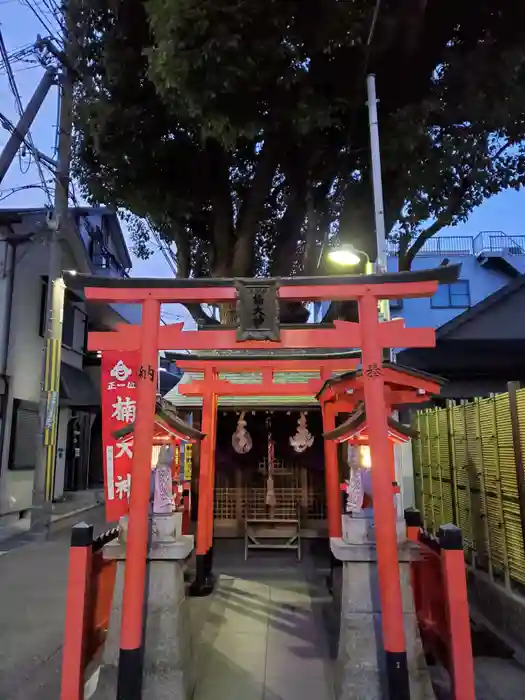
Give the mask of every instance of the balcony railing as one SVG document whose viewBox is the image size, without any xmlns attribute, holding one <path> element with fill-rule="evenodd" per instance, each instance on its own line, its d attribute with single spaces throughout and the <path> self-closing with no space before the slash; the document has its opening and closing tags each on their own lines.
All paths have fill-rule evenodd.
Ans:
<svg viewBox="0 0 525 700">
<path fill-rule="evenodd" d="M 525 236 L 510 236 L 500 231 L 482 231 L 474 238 L 474 254 L 479 255 L 485 253 L 498 253 L 502 252 L 508 255 L 525 255 Z"/>
<path fill-rule="evenodd" d="M 463 256 L 486 254 L 525 255 L 525 236 L 510 236 L 501 231 L 482 231 L 476 237 L 468 236 L 437 236 L 426 241 L 417 256 Z M 394 256 L 398 254 L 398 244 L 393 242 L 387 242 L 387 254 Z"/>
</svg>

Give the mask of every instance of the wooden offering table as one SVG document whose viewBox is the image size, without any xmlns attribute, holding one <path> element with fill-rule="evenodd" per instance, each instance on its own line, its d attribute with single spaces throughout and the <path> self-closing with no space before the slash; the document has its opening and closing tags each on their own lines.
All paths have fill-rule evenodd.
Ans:
<svg viewBox="0 0 525 700">
<path fill-rule="evenodd" d="M 244 522 L 245 528 L 245 560 L 247 560 L 249 549 L 295 549 L 297 553 L 297 560 L 301 561 L 301 537 L 300 518 L 298 513 L 297 517 L 292 519 L 288 518 L 273 517 L 261 518 L 252 518 L 246 517 Z"/>
</svg>

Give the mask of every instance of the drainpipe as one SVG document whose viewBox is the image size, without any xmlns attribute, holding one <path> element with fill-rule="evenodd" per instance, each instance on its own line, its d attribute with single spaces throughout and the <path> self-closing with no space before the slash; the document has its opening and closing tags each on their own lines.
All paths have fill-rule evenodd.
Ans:
<svg viewBox="0 0 525 700">
<path fill-rule="evenodd" d="M 9 393 L 9 386 L 6 374 L 7 374 L 8 353 L 10 333 L 12 309 L 14 280 L 15 262 L 14 245 L 5 238 L 4 241 L 5 245 L 2 277 L 6 280 L 6 286 L 3 304 L 2 315 L 3 322 L 2 335 L 0 342 L 0 377 L 5 381 L 5 389 L 0 401 L 0 474 L 3 470 L 4 445 Z"/>
</svg>

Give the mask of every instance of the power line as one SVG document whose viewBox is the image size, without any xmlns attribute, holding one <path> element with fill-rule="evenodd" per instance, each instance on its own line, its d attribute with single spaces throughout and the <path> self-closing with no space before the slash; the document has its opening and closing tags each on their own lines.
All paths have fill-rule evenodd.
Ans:
<svg viewBox="0 0 525 700">
<path fill-rule="evenodd" d="M 377 0 L 375 5 L 370 27 L 366 44 L 367 48 L 371 46 L 373 38 L 376 25 L 380 10 L 381 6 L 381 0 Z"/>
<path fill-rule="evenodd" d="M 21 4 L 29 9 L 37 19 L 40 23 L 51 36 L 55 36 L 55 31 L 47 24 L 46 19 L 42 16 L 41 12 L 34 3 L 29 0 L 20 0 Z"/>
<path fill-rule="evenodd" d="M 47 11 L 55 20 L 59 25 L 62 29 L 64 27 L 63 18 L 63 14 L 59 6 L 55 0 L 41 0 L 43 4 L 47 9 Z"/>
<path fill-rule="evenodd" d="M 149 227 L 152 234 L 164 258 L 171 270 L 175 276 L 177 273 L 177 265 L 173 253 L 169 247 L 166 243 L 162 238 L 156 229 L 148 222 Z"/>
<path fill-rule="evenodd" d="M 24 109 L 16 80 L 13 73 L 8 53 L 5 44 L 1 30 L 0 31 L 0 53 L 6 69 L 9 85 L 14 98 L 19 118 L 23 115 Z M 49 189 L 44 175 L 40 157 L 38 151 L 35 146 L 33 139 L 29 130 L 25 140 L 29 147 L 30 151 L 33 155 L 42 185 L 47 197 L 48 203 L 51 204 L 52 200 L 51 193 Z M 29 170 L 31 163 L 30 161 L 25 172 Z"/>
<path fill-rule="evenodd" d="M 43 189 L 41 182 L 13 187 L 5 190 L 0 190 L 0 201 L 4 201 L 15 194 L 21 191 L 31 189 Z M 53 182 L 50 178 L 47 182 Z"/>
</svg>

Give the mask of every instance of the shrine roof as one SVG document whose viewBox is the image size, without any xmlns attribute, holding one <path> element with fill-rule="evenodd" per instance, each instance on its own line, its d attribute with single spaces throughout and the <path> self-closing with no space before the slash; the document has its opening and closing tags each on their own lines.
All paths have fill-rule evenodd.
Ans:
<svg viewBox="0 0 525 700">
<path fill-rule="evenodd" d="M 233 386 L 231 395 L 222 395 L 218 397 L 218 408 L 225 409 L 249 410 L 287 408 L 285 409 L 301 408 L 310 410 L 315 408 L 319 408 L 319 404 L 314 395 L 306 395 L 299 392 L 297 396 L 265 396 L 264 394 L 248 397 L 240 395 L 235 395 Z M 201 409 L 203 401 L 202 396 L 194 395 L 186 395 L 181 393 L 181 387 L 194 381 L 200 381 L 204 379 L 204 371 L 186 370 L 178 384 L 163 397 L 180 410 L 186 410 Z M 289 372 L 283 371 L 277 373 L 282 376 L 283 383 L 292 383 L 301 385 L 319 377 L 319 371 L 309 371 Z M 221 372 L 233 385 L 247 383 L 247 379 L 257 380 L 257 369 L 252 372 Z"/>
<path fill-rule="evenodd" d="M 433 382 L 441 386 L 447 383 L 446 379 L 411 367 L 387 361 L 383 361 L 382 367 L 397 373 L 412 376 L 424 380 Z M 360 367 L 356 369 L 326 380 L 315 398 L 319 398 L 327 388 L 333 387 L 342 381 L 354 378 L 358 378 L 363 376 L 363 369 Z"/>
<path fill-rule="evenodd" d="M 184 421 L 178 416 L 175 408 L 166 401 L 162 400 L 156 403 L 155 412 L 155 417 L 171 429 L 175 433 L 183 438 L 194 441 L 201 441 L 205 436 L 205 434 L 194 428 Z M 114 432 L 112 437 L 119 438 L 127 437 L 132 434 L 135 428 L 135 424 L 133 423 Z"/>
<path fill-rule="evenodd" d="M 259 281 L 269 282 L 274 281 L 285 287 L 305 286 L 378 285 L 396 283 L 435 281 L 442 283 L 452 283 L 458 279 L 461 265 L 448 265 L 430 269 L 385 273 L 385 274 L 303 277 L 265 278 L 261 280 L 240 278 L 245 282 L 256 284 Z M 140 278 L 136 277 L 124 278 L 96 276 L 85 274 L 73 274 L 65 271 L 64 278 L 69 288 L 80 290 L 89 287 L 128 289 L 144 288 L 159 289 L 193 289 L 234 287 L 236 282 L 235 278 L 193 278 L 189 279 L 171 278 Z"/>
<path fill-rule="evenodd" d="M 342 423 L 334 429 L 323 434 L 323 438 L 327 440 L 339 440 L 347 436 L 351 437 L 357 433 L 365 430 L 367 426 L 364 402 L 361 402 L 353 413 Z M 417 438 L 419 434 L 417 430 L 396 420 L 388 416 L 387 420 L 389 428 L 408 438 Z"/>
</svg>

